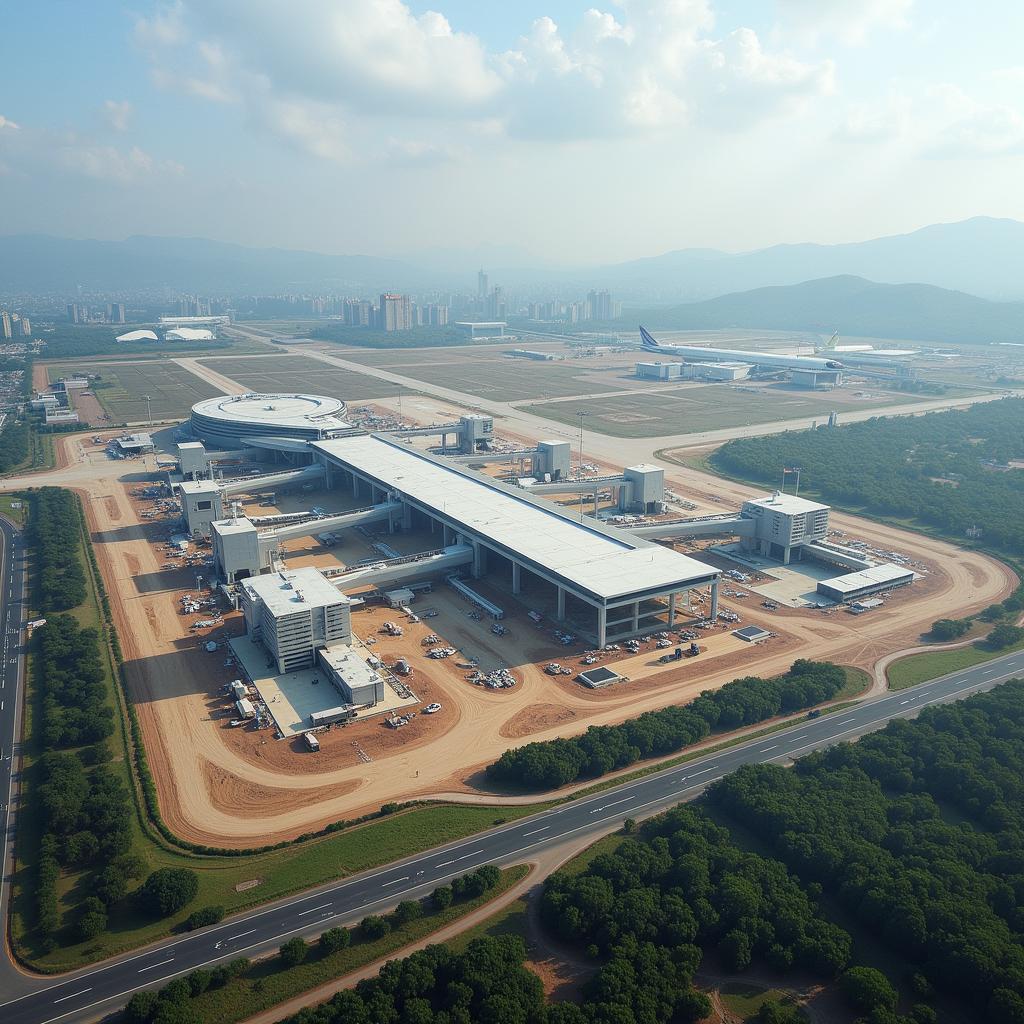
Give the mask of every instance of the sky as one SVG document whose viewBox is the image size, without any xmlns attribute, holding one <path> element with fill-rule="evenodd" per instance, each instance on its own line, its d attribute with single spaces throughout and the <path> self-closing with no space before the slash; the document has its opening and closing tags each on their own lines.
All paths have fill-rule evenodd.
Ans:
<svg viewBox="0 0 1024 1024">
<path fill-rule="evenodd" d="M 5 8 L 4 73 L 0 83 L 0 232 L 120 239 L 133 234 L 199 236 L 251 245 L 408 257 L 441 250 L 502 251 L 509 259 L 556 266 L 614 262 L 695 246 L 740 251 L 778 243 L 855 241 L 979 215 L 1024 218 L 1024 4 L 1010 0 L 687 0 L 433 0 L 91 0 L 36 0 Z"/>
</svg>

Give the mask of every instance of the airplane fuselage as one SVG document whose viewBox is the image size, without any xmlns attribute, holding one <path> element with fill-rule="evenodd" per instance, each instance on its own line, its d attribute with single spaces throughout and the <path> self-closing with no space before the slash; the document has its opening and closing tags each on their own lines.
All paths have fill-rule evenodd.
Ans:
<svg viewBox="0 0 1024 1024">
<path fill-rule="evenodd" d="M 791 356 L 749 351 L 691 346 L 666 345 L 656 341 L 644 328 L 640 327 L 643 349 L 648 353 L 670 356 L 678 356 L 688 361 L 741 362 L 770 368 L 813 370 L 822 371 L 843 369 L 843 363 L 838 360 L 803 356 Z"/>
</svg>

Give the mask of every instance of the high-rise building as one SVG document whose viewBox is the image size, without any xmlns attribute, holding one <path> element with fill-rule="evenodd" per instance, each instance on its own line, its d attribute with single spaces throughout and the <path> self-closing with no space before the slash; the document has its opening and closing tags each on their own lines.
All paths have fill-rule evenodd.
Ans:
<svg viewBox="0 0 1024 1024">
<path fill-rule="evenodd" d="M 613 305 L 610 293 L 606 290 L 597 291 L 593 290 L 588 293 L 588 301 L 590 308 L 590 319 L 601 320 L 609 320 L 613 318 Z"/>
<path fill-rule="evenodd" d="M 379 325 L 387 332 L 410 330 L 412 326 L 412 306 L 410 298 L 404 295 L 383 292 L 380 296 L 379 317 Z"/>
<path fill-rule="evenodd" d="M 77 325 L 80 321 L 80 310 L 77 303 L 68 303 L 66 308 L 68 321 Z"/>
<path fill-rule="evenodd" d="M 371 322 L 372 308 L 371 304 L 368 300 L 346 299 L 343 305 L 342 312 L 344 323 L 348 325 L 359 326 L 369 326 Z"/>
<path fill-rule="evenodd" d="M 478 271 L 478 298 L 484 300 L 488 294 L 488 274 L 482 269 Z"/>
<path fill-rule="evenodd" d="M 110 303 L 107 307 L 107 317 L 108 323 L 115 324 L 125 324 L 125 307 L 124 303 Z"/>
<path fill-rule="evenodd" d="M 13 337 L 12 322 L 12 317 L 8 311 L 4 310 L 0 312 L 0 336 L 4 339 L 9 339 Z"/>
<path fill-rule="evenodd" d="M 442 304 L 432 303 L 422 307 L 424 325 L 433 326 L 447 326 L 449 322 L 449 306 Z"/>
<path fill-rule="evenodd" d="M 488 320 L 493 321 L 502 321 L 506 319 L 507 306 L 503 288 L 497 285 L 487 298 L 485 313 Z"/>
</svg>

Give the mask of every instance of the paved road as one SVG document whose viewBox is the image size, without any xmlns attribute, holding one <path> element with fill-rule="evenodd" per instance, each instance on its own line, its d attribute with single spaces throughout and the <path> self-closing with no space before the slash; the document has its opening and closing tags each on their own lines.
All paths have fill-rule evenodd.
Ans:
<svg viewBox="0 0 1024 1024">
<path fill-rule="evenodd" d="M 925 706 L 960 698 L 1024 673 L 1024 652 L 1017 652 L 979 666 L 813 720 L 805 719 L 790 728 L 564 805 L 499 828 L 242 915 L 200 933 L 161 943 L 143 952 L 65 976 L 59 981 L 24 978 L 23 985 L 33 990 L 0 1005 L 0 1019 L 6 1024 L 46 1024 L 59 1020 L 90 1020 L 123 1004 L 135 989 L 159 985 L 194 968 L 274 949 L 292 935 L 312 936 L 335 924 L 353 922 L 405 899 L 423 896 L 440 883 L 485 863 L 508 865 L 521 862 L 540 851 L 613 829 L 627 817 L 644 817 L 697 795 L 709 784 L 742 765 L 757 762 L 784 763 L 807 752 L 879 728 L 892 718 L 912 715 Z"/>
<path fill-rule="evenodd" d="M 24 661 L 23 626 L 26 604 L 25 556 L 21 533 L 6 519 L 0 518 L 0 659 L 0 781 L 0 916 L 5 928 L 8 920 L 10 885 L 13 868 L 14 810 L 12 799 L 20 740 L 20 718 Z M 21 979 L 7 956 L 0 958 L 0 993 Z"/>
</svg>

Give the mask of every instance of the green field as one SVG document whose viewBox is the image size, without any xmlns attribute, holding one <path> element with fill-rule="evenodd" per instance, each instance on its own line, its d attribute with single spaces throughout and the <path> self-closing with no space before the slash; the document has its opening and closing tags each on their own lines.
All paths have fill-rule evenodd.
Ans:
<svg viewBox="0 0 1024 1024">
<path fill-rule="evenodd" d="M 354 401 L 397 396 L 410 392 L 401 386 L 300 355 L 283 355 L 278 357 L 258 358 L 221 358 L 200 360 L 202 364 L 256 392 L 288 392 L 318 394 Z"/>
<path fill-rule="evenodd" d="M 553 351 L 560 355 L 565 351 L 561 346 L 520 343 L 516 341 L 495 345 L 455 348 L 415 349 L 393 352 L 358 353 L 348 350 L 338 353 L 339 357 L 367 364 L 424 382 L 454 389 L 480 398 L 506 402 L 524 401 L 608 392 L 627 388 L 632 367 L 611 360 L 597 364 L 572 360 L 538 361 L 507 356 L 506 351 L 517 347 Z"/>
<path fill-rule="evenodd" d="M 170 360 L 154 360 L 119 363 L 82 363 L 47 366 L 50 381 L 71 374 L 100 374 L 100 380 L 91 382 L 91 388 L 113 423 L 144 422 L 150 417 L 144 395 L 150 395 L 153 421 L 185 418 L 195 402 L 221 394 L 220 390 Z"/>
<path fill-rule="evenodd" d="M 724 385 L 705 385 L 693 387 L 682 387 L 675 391 L 625 395 L 588 402 L 566 401 L 525 407 L 525 411 L 572 426 L 578 423 L 577 413 L 581 408 L 587 411 L 587 428 L 612 436 L 634 438 L 696 433 L 731 427 L 783 421 L 812 416 L 826 417 L 830 411 L 848 412 L 906 403 L 916 400 L 913 396 L 875 391 L 872 398 L 858 400 L 847 394 L 803 391 L 782 385 L 769 385 L 750 391 Z"/>
<path fill-rule="evenodd" d="M 953 672 L 960 671 L 1024 648 L 1024 643 L 1015 645 L 999 650 L 992 650 L 976 642 L 965 647 L 943 651 L 925 652 L 900 659 L 892 663 L 887 670 L 890 690 L 901 690 Z"/>
</svg>

